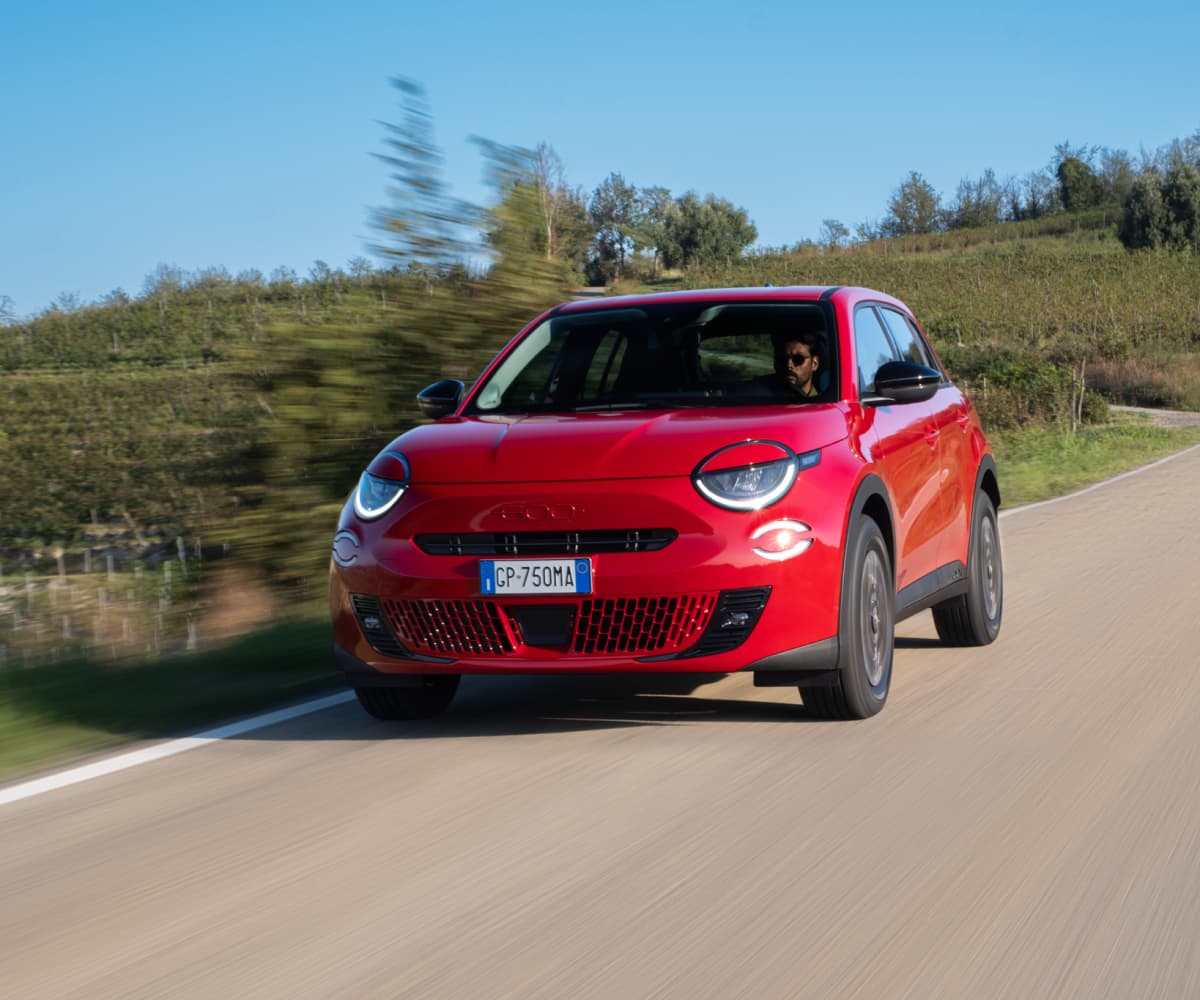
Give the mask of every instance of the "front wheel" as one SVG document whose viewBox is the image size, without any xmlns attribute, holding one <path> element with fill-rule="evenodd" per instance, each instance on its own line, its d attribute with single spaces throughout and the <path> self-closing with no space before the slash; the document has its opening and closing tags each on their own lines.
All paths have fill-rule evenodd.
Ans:
<svg viewBox="0 0 1200 1000">
<path fill-rule="evenodd" d="M 890 685 L 894 647 L 895 593 L 889 553 L 880 528 L 874 520 L 864 517 L 858 523 L 850 539 L 841 604 L 839 635 L 839 665 L 831 686 L 800 686 L 800 693 L 811 714 L 830 719 L 865 719 L 878 713 L 886 702 Z"/>
<path fill-rule="evenodd" d="M 935 627 L 942 642 L 951 646 L 977 646 L 990 644 L 997 636 L 1001 625 L 1003 606 L 1003 571 L 999 541 L 998 521 L 994 504 L 987 494 L 980 490 L 975 499 L 968 557 L 968 592 L 933 607 Z"/>
<path fill-rule="evenodd" d="M 455 696 L 460 680 L 459 675 L 425 675 L 420 678 L 421 686 L 407 687 L 362 687 L 354 690 L 360 704 L 367 713 L 378 719 L 389 721 L 428 719 L 441 714 L 449 705 Z"/>
</svg>

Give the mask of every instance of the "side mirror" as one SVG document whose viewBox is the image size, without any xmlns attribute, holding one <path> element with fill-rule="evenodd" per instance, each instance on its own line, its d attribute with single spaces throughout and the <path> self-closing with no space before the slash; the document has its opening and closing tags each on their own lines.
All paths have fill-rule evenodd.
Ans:
<svg viewBox="0 0 1200 1000">
<path fill-rule="evenodd" d="M 425 388 L 416 397 L 418 406 L 424 416 L 435 419 L 451 414 L 457 409 L 461 401 L 465 386 L 462 381 L 454 379 L 443 379 Z"/>
<path fill-rule="evenodd" d="M 942 374 L 935 369 L 908 361 L 893 361 L 885 364 L 878 369 L 874 378 L 875 392 L 863 397 L 862 404 L 872 406 L 920 402 L 928 400 L 936 393 L 942 381 Z"/>
</svg>

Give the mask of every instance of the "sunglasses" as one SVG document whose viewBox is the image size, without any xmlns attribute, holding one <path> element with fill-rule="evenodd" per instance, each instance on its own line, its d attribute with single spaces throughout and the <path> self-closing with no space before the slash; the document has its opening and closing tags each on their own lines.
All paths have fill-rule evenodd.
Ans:
<svg viewBox="0 0 1200 1000">
<path fill-rule="evenodd" d="M 798 367 L 812 359 L 813 356 L 797 352 L 785 356 L 789 362 Z"/>
</svg>

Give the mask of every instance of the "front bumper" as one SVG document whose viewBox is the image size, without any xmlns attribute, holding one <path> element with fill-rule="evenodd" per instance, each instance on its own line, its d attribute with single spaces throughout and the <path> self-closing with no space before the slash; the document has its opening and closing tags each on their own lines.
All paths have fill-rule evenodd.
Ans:
<svg viewBox="0 0 1200 1000">
<path fill-rule="evenodd" d="M 698 497 L 687 480 L 640 480 L 635 493 L 628 483 L 537 484 L 538 507 L 527 503 L 519 485 L 500 495 L 494 487 L 414 489 L 394 513 L 378 522 L 361 522 L 348 507 L 343 513 L 331 568 L 330 600 L 335 642 L 343 654 L 381 674 L 481 673 L 732 672 L 783 653 L 833 638 L 837 631 L 845 502 L 840 490 L 822 490 L 821 475 L 834 469 L 807 470 L 786 499 L 760 512 L 719 511 Z M 481 593 L 479 559 L 498 555 L 472 551 L 473 544 L 503 545 L 522 534 L 501 518 L 514 509 L 574 513 L 567 537 L 585 538 L 599 532 L 670 529 L 669 544 L 589 553 L 594 567 L 594 593 L 587 595 L 498 597 Z M 755 531 L 785 517 L 810 525 L 811 544 L 793 559 L 767 559 L 756 551 Z M 429 537 L 437 536 L 439 546 L 431 551 Z"/>
</svg>

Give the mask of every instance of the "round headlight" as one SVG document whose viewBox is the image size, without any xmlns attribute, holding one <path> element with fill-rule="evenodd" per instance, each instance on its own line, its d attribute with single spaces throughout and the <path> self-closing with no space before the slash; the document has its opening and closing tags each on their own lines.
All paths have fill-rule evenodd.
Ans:
<svg viewBox="0 0 1200 1000">
<path fill-rule="evenodd" d="M 788 447 L 778 442 L 757 440 L 737 443 L 718 450 L 699 463 L 692 475 L 693 483 L 698 492 L 713 504 L 728 509 L 742 511 L 760 510 L 780 500 L 790 489 L 807 456 L 798 456 Z"/>
<path fill-rule="evenodd" d="M 375 476 L 368 472 L 363 472 L 353 496 L 354 511 L 361 519 L 370 520 L 378 518 L 390 510 L 406 491 L 408 483 Z"/>
</svg>

